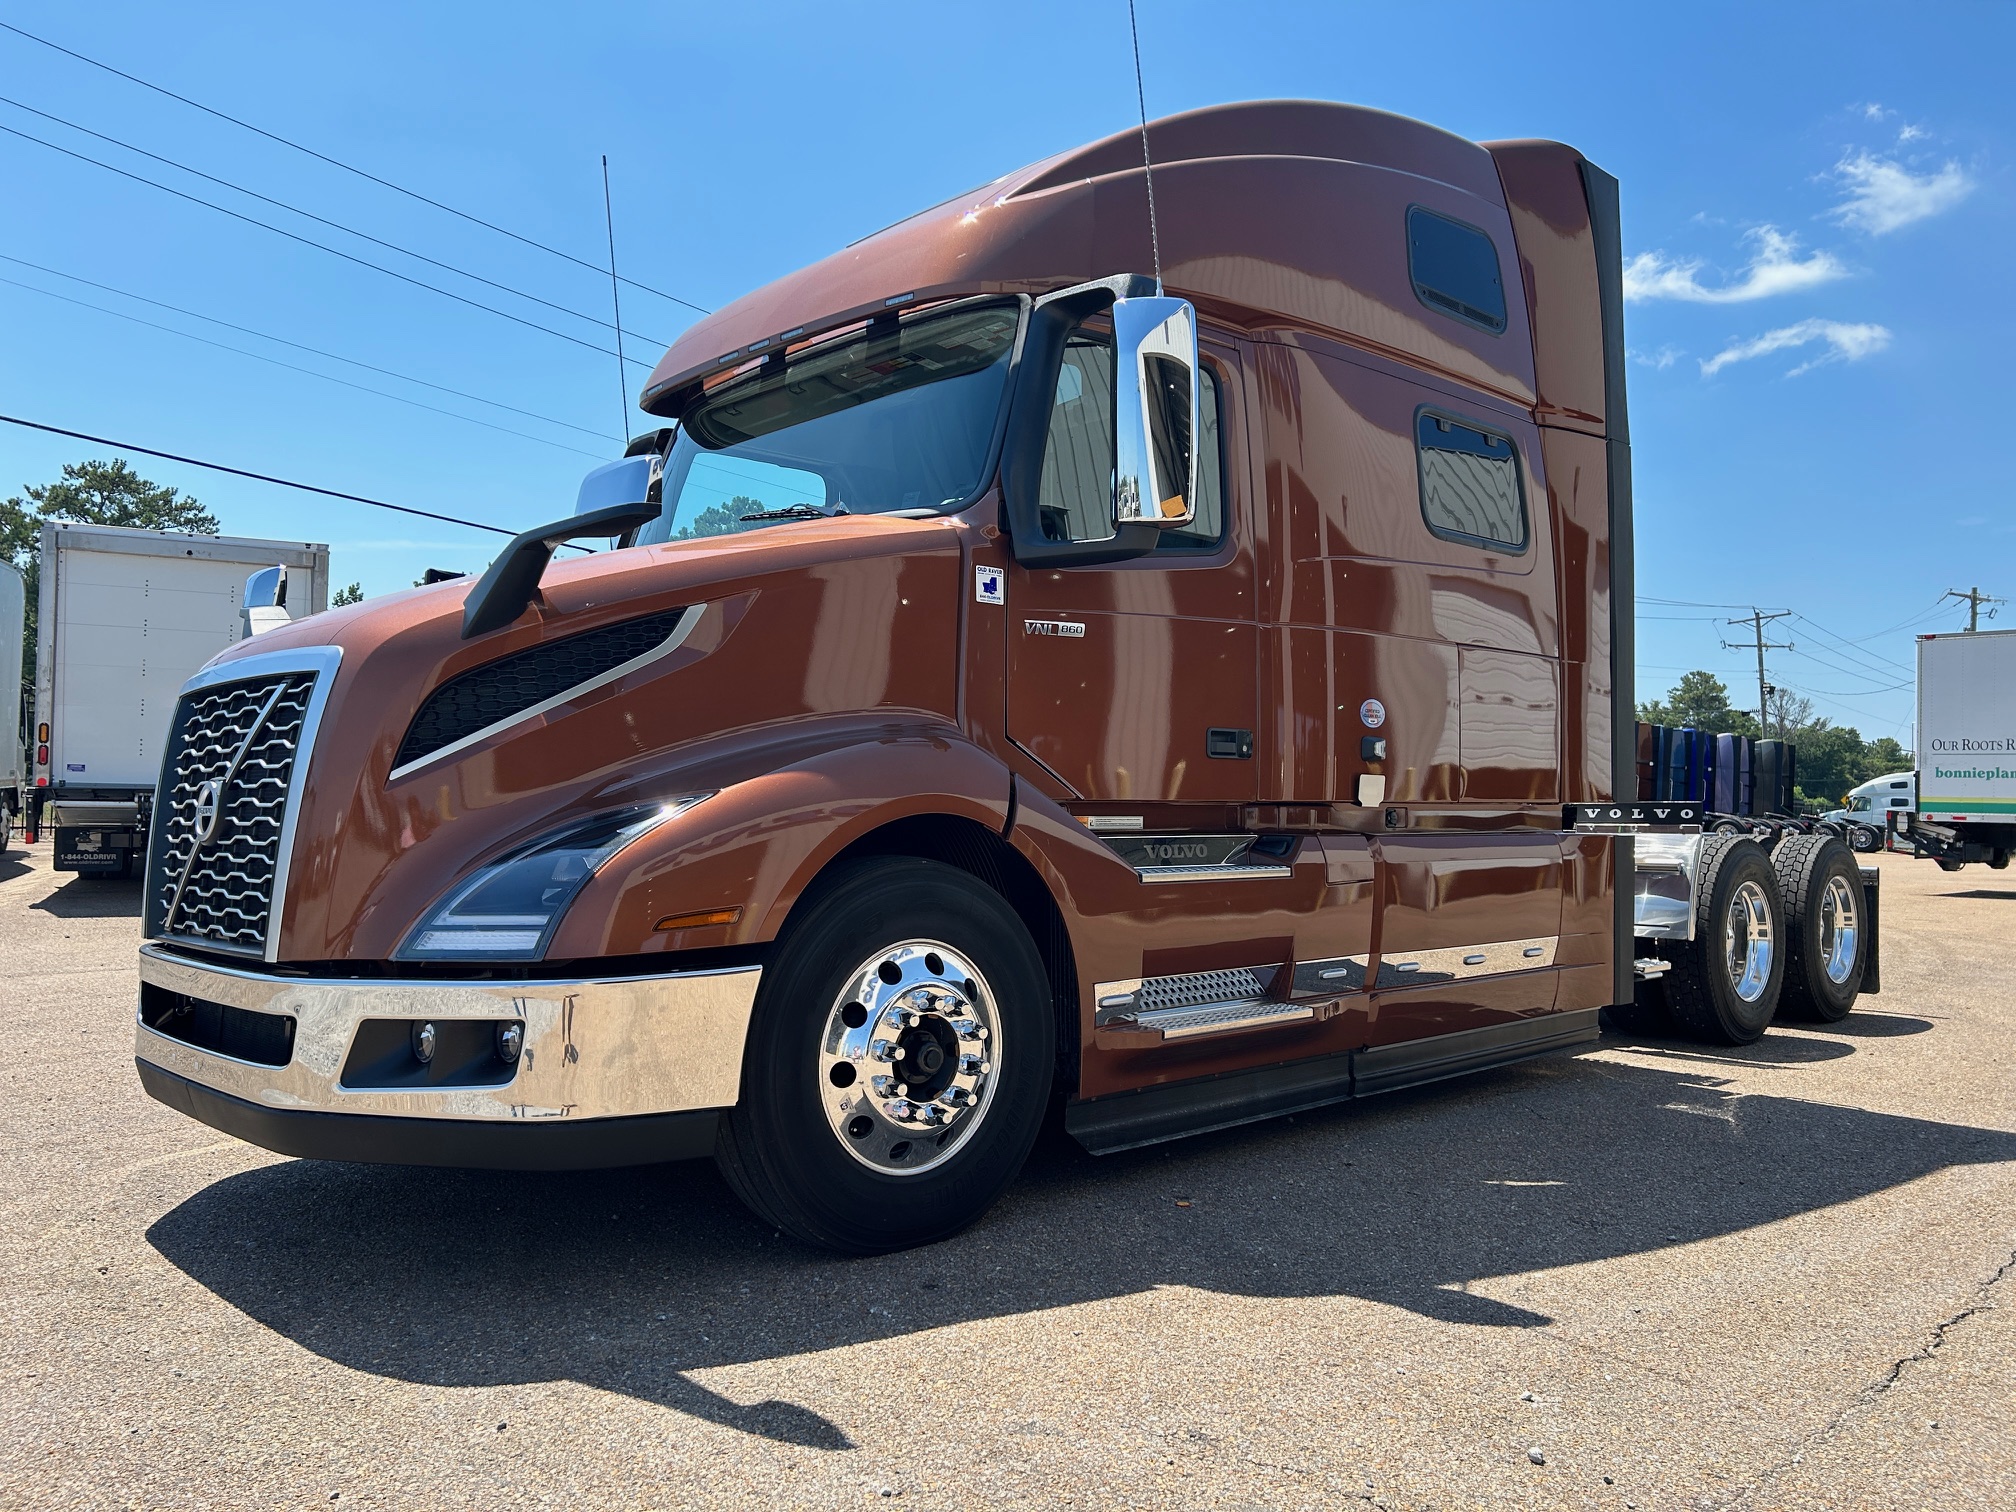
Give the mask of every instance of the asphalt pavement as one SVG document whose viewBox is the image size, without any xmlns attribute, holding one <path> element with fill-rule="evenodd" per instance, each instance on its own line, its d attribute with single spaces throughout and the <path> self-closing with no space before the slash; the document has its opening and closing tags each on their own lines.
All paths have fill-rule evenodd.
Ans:
<svg viewBox="0 0 2016 1512">
<path fill-rule="evenodd" d="M 1839 1026 L 1779 1029 L 1739 1052 L 1610 1034 L 1598 1047 L 1440 1086 L 1101 1160 L 1052 1134 L 999 1209 L 961 1238 L 909 1254 L 852 1261 L 798 1247 L 748 1216 L 706 1163 L 585 1175 L 465 1173 L 288 1161 L 227 1139 L 148 1100 L 132 1071 L 138 886 L 52 875 L 46 845 L 0 858 L 0 1381 L 0 1507 L 430 1507 L 1847 1508 L 2016 1508 L 2016 874 L 1884 858 L 1884 992 Z"/>
</svg>

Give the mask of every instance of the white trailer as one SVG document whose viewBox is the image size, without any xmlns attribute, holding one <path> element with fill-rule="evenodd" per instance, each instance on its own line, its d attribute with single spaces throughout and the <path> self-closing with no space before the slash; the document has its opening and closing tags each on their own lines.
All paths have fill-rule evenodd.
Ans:
<svg viewBox="0 0 2016 1512">
<path fill-rule="evenodd" d="M 1917 735 L 1918 755 L 1916 812 L 1892 819 L 1892 827 L 1917 855 L 1933 858 L 1947 871 L 1977 860 L 2004 869 L 2016 847 L 2016 630 L 1921 635 L 1918 639 Z"/>
<path fill-rule="evenodd" d="M 248 633 L 244 594 L 248 575 L 277 566 L 287 568 L 288 613 L 296 619 L 328 606 L 327 545 L 48 522 L 41 536 L 31 833 L 54 830 L 56 869 L 128 876 L 145 849 L 146 823 L 175 704 L 183 683 L 214 656 Z"/>
<path fill-rule="evenodd" d="M 9 563 L 0 562 L 0 694 L 0 782 L 0 855 L 10 847 L 12 826 L 25 815 L 27 714 L 22 678 L 25 625 L 25 583 L 21 573 Z"/>
</svg>

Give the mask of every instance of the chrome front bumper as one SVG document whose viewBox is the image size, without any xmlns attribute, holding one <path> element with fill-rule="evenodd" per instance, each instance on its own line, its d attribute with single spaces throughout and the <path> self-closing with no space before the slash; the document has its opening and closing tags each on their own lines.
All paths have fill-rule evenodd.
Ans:
<svg viewBox="0 0 2016 1512">
<path fill-rule="evenodd" d="M 757 967 L 580 981 L 496 982 L 295 978 L 201 963 L 148 944 L 140 949 L 140 980 L 154 987 L 257 1014 L 291 1016 L 295 1021 L 291 1058 L 277 1067 L 233 1058 L 136 1023 L 136 1054 L 149 1090 L 162 1097 L 148 1067 L 166 1073 L 208 1106 L 205 1091 L 243 1108 L 243 1115 L 332 1115 L 359 1126 L 397 1120 L 454 1125 L 458 1149 L 483 1126 L 567 1125 L 726 1108 L 737 1102 L 746 1034 L 761 970 Z M 345 1087 L 342 1074 L 359 1026 L 365 1019 L 521 1021 L 525 1036 L 517 1063 L 499 1084 L 425 1087 Z M 181 1094 L 166 1100 L 225 1128 Z M 245 1136 L 274 1148 L 287 1146 L 248 1132 Z M 429 1159 L 417 1163 L 518 1163 Z"/>
</svg>

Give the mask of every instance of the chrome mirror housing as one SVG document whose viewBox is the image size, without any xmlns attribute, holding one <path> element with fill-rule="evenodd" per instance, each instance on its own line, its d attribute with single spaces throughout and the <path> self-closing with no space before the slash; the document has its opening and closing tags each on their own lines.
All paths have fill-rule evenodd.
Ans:
<svg viewBox="0 0 2016 1512">
<path fill-rule="evenodd" d="M 253 572 L 246 578 L 241 601 L 241 628 L 246 639 L 293 622 L 287 608 L 287 568 L 282 565 L 275 565 Z"/>
<path fill-rule="evenodd" d="M 620 458 L 590 471 L 581 483 L 574 512 L 577 517 L 619 506 L 656 502 L 662 478 L 663 457 L 657 452 Z"/>
<path fill-rule="evenodd" d="M 1115 462 L 1113 516 L 1116 529 L 1133 523 L 1169 528 L 1190 524 L 1194 517 L 1194 484 L 1198 463 L 1199 362 L 1196 313 L 1188 300 L 1159 296 L 1116 299 L 1112 307 L 1115 347 Z"/>
</svg>

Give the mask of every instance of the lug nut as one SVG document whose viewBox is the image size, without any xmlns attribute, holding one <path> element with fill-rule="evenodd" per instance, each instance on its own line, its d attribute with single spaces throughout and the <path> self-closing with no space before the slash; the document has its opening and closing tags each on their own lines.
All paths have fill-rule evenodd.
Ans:
<svg viewBox="0 0 2016 1512">
<path fill-rule="evenodd" d="M 872 1043 L 869 1054 L 878 1061 L 889 1062 L 901 1059 L 903 1054 L 901 1047 L 886 1039 L 878 1039 Z"/>
<path fill-rule="evenodd" d="M 871 1080 L 871 1086 L 876 1096 L 887 1097 L 895 1095 L 897 1090 L 897 1084 L 892 1076 L 886 1075 L 876 1075 Z"/>
<path fill-rule="evenodd" d="M 912 1120 L 916 1114 L 915 1106 L 906 1099 L 898 1097 L 885 1104 L 884 1111 L 887 1116 L 894 1121 L 905 1122 Z"/>
<path fill-rule="evenodd" d="M 505 1064 L 516 1064 L 522 1052 L 525 1027 L 521 1023 L 511 1022 L 500 1025 L 496 1032 L 496 1054 Z"/>
<path fill-rule="evenodd" d="M 431 1063 L 435 1053 L 437 1042 L 437 1028 L 432 1022 L 423 1022 L 415 1025 L 412 1031 L 412 1048 L 414 1056 L 423 1064 Z"/>
<path fill-rule="evenodd" d="M 966 1053 L 961 1056 L 959 1064 L 959 1073 L 965 1075 L 972 1075 L 984 1070 L 984 1061 L 980 1055 L 973 1053 Z"/>
</svg>

